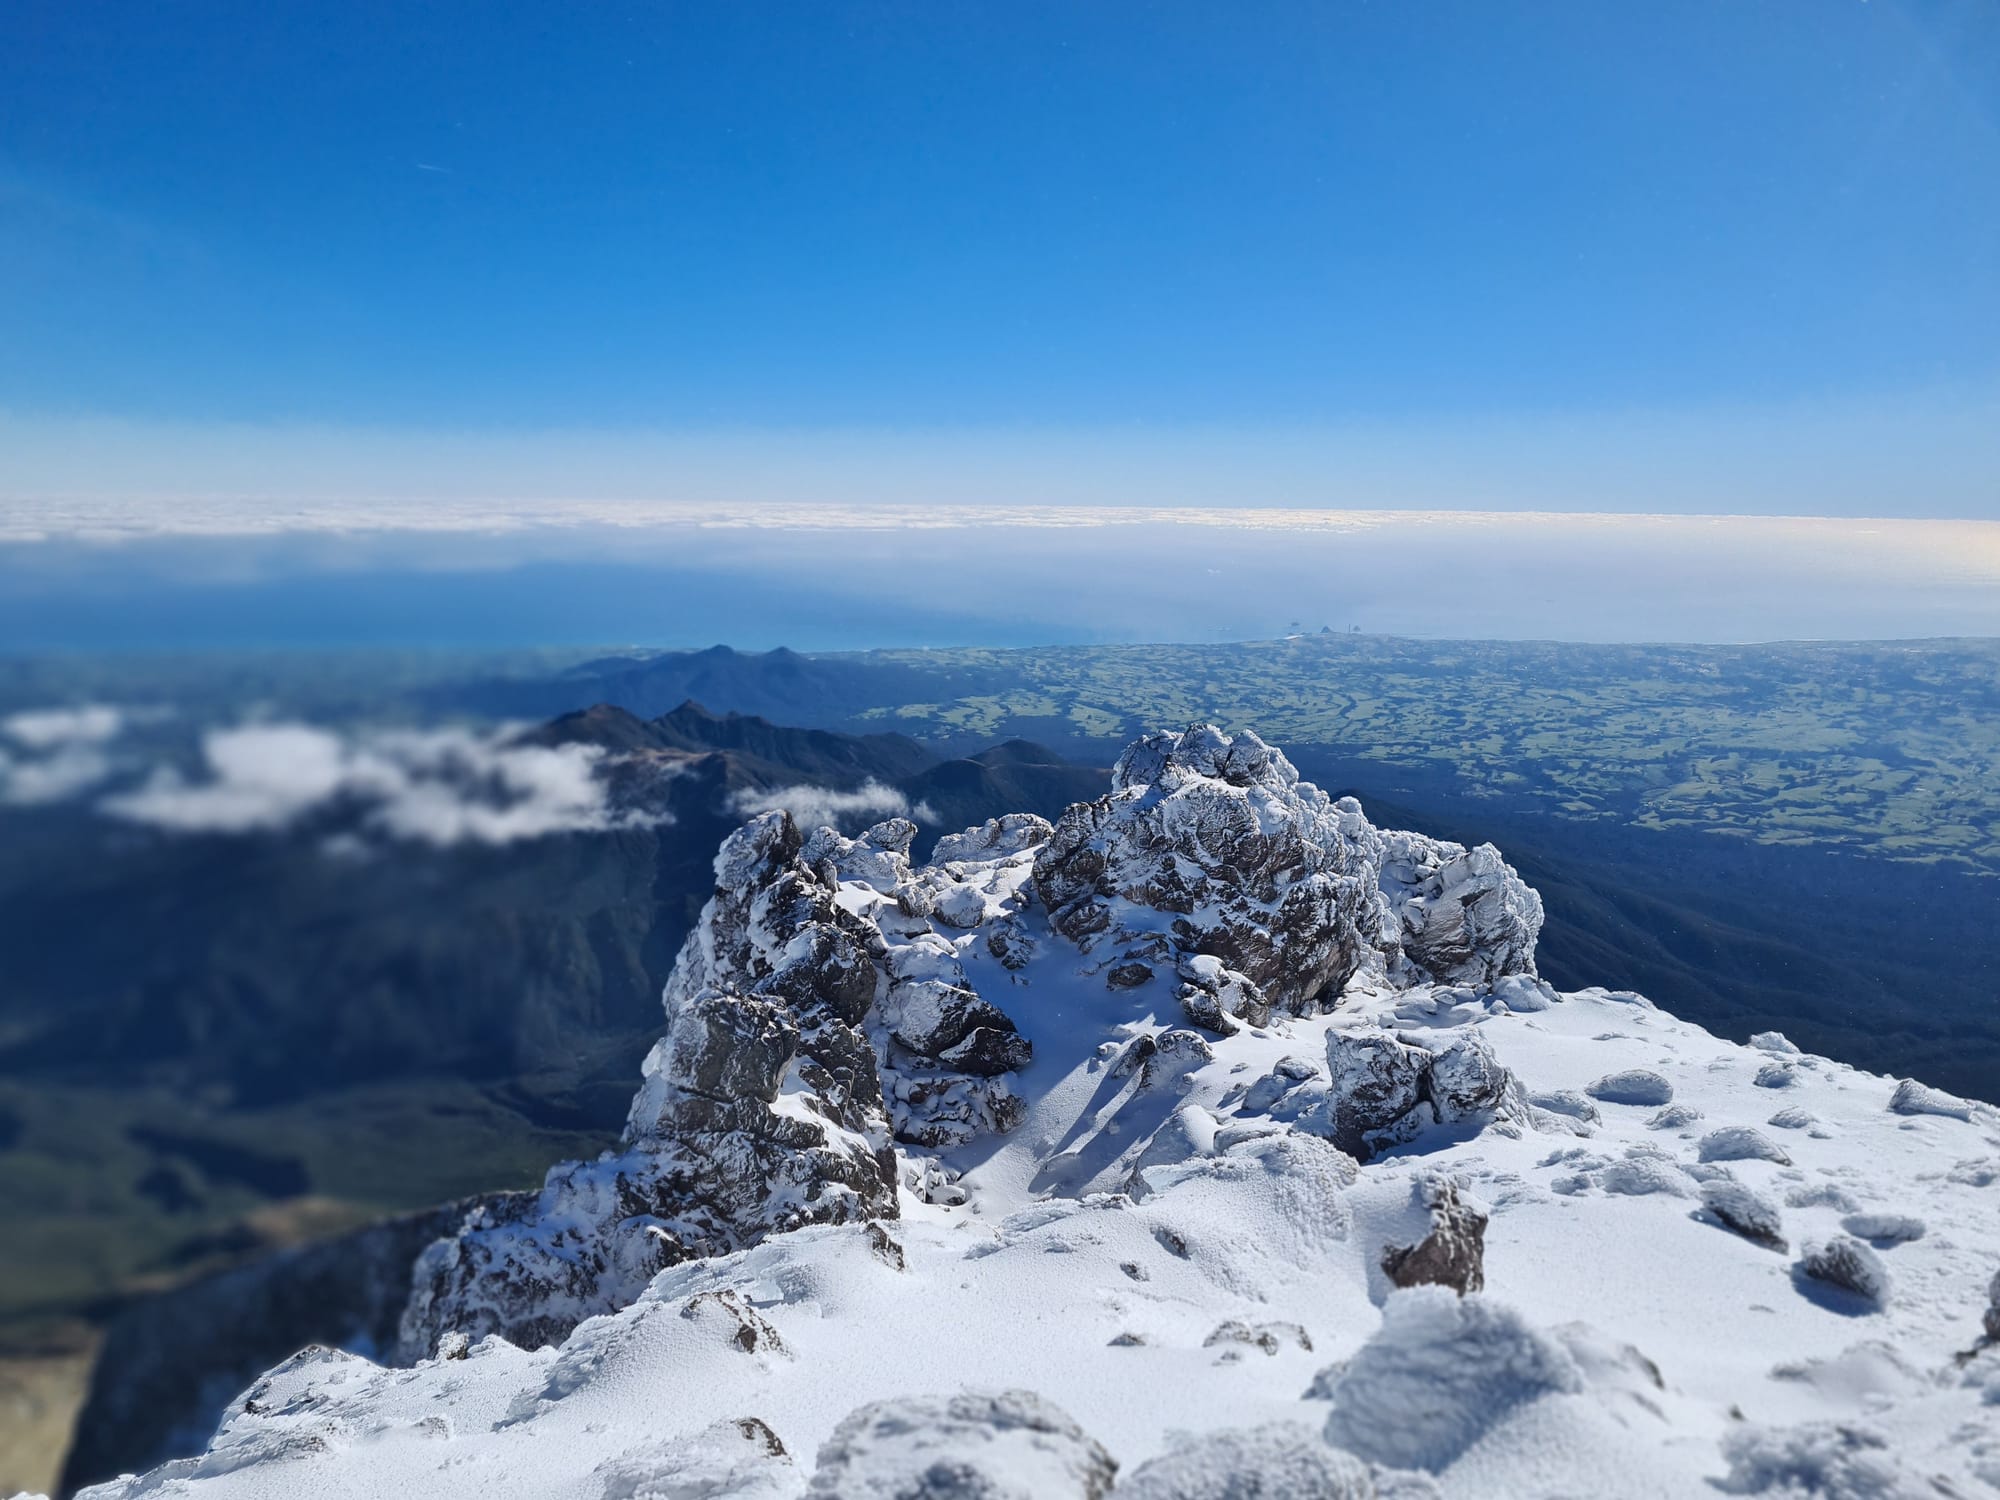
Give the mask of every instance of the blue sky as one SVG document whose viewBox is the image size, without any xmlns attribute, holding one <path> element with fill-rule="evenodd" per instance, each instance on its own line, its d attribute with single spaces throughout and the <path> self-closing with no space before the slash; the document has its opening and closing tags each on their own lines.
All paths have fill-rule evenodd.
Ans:
<svg viewBox="0 0 2000 1500">
<path fill-rule="evenodd" d="M 854 490 L 901 452 L 1012 453 L 1027 468 L 1207 440 L 1217 473 L 1279 432 L 1322 480 L 1371 442 L 1363 473 L 1380 503 L 1454 503 L 1451 475 L 1404 485 L 1397 475 L 1454 444 L 1477 476 L 1489 434 L 1504 505 L 1811 511 L 1813 486 L 1851 471 L 1858 413 L 1885 481 L 1826 508 L 1852 514 L 2000 515 L 2000 111 L 2000 9 L 1982 0 L 1768 0 L 1764 3 L 730 4 L 152 4 L 26 0 L 0 9 L 1 488 L 176 492 L 237 482 L 214 454 L 254 428 L 277 455 L 248 481 L 273 491 L 394 484 L 393 463 L 430 443 L 453 474 L 505 478 L 538 434 L 612 433 L 634 456 L 599 488 L 674 487 L 654 439 L 829 441 L 786 485 Z M 1149 469 L 1104 459 L 1099 499 L 1144 501 Z M 309 430 L 357 467 L 285 464 L 285 434 Z M 1320 489 L 1251 478 L 1253 503 L 1326 501 Z M 80 430 L 121 432 L 114 458 Z"/>
</svg>

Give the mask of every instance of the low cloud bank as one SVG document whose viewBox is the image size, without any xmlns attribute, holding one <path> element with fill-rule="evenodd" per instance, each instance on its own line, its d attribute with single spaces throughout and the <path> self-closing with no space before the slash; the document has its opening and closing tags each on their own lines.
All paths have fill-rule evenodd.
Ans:
<svg viewBox="0 0 2000 1500">
<path fill-rule="evenodd" d="M 365 832 L 443 847 L 464 843 L 499 844 L 556 834 L 656 825 L 670 820 L 663 811 L 615 807 L 603 772 L 614 759 L 595 746 L 517 744 L 510 733 L 456 729 L 425 731 L 369 731 L 346 735 L 306 724 L 278 723 L 209 731 L 202 737 L 203 774 L 195 778 L 163 767 L 136 788 L 104 797 L 97 806 L 108 815 L 171 832 L 240 834 L 279 831 L 319 814 L 349 809 Z"/>
<path fill-rule="evenodd" d="M 907 817 L 920 821 L 933 821 L 932 809 L 923 802 L 912 804 L 907 796 L 895 788 L 872 779 L 850 792 L 805 783 L 764 792 L 738 791 L 730 801 L 735 811 L 748 817 L 779 809 L 786 811 L 803 827 L 842 826 L 865 820 L 870 822 L 892 817 Z"/>
</svg>

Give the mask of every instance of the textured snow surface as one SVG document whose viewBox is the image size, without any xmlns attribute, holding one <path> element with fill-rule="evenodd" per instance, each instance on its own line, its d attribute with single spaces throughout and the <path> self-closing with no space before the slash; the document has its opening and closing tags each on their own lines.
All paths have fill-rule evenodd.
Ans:
<svg viewBox="0 0 2000 1500">
<path fill-rule="evenodd" d="M 1540 904 L 1496 854 L 1373 829 L 1352 803 L 1331 803 L 1262 742 L 1203 730 L 1135 745 L 1110 796 L 1049 824 L 1012 819 L 946 842 L 941 863 L 913 867 L 898 829 L 742 843 L 668 993 L 669 1021 L 621 1153 L 556 1169 L 540 1198 L 431 1255 L 413 1302 L 425 1357 L 402 1369 L 309 1349 L 243 1394 L 204 1455 L 85 1492 L 112 1497 L 865 1497 L 1688 1496 L 2000 1496 L 2000 1355 L 1981 1328 L 2000 1291 L 2000 1115 L 1803 1053 L 1776 1035 L 1728 1044 L 1626 992 L 1555 993 L 1532 973 Z M 1482 1292 L 1391 1281 L 1384 1257 L 1409 1281 L 1462 1275 L 1483 1214 Z M 707 1141 L 753 1172 L 748 1184 L 703 1177 Z"/>
</svg>

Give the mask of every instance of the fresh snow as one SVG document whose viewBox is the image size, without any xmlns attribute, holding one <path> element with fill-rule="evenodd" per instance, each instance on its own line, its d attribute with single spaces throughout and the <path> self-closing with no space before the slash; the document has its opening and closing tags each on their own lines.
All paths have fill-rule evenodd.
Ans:
<svg viewBox="0 0 2000 1500">
<path fill-rule="evenodd" d="M 1005 1014 L 1034 1048 L 1025 1067 L 961 1085 L 989 1125 L 924 1147 L 897 1129 L 897 1216 L 759 1229 L 741 1249 L 681 1260 L 541 1349 L 445 1332 L 435 1356 L 398 1369 L 334 1350 L 306 1350 L 239 1397 L 205 1454 L 83 1492 L 92 1500 L 162 1497 L 841 1497 L 1662 1496 L 1712 1493 L 1876 1497 L 2000 1494 L 2000 1353 L 1981 1328 L 2000 1291 L 2000 1114 L 1801 1052 L 1775 1033 L 1729 1044 L 1625 991 L 1554 992 L 1531 972 L 1540 908 L 1495 854 L 1379 833 L 1305 784 L 1258 741 L 1205 738 L 1154 737 L 1108 801 L 1136 818 L 1168 779 L 1245 809 L 1229 838 L 1347 840 L 1291 874 L 1365 941 L 1337 992 L 1278 1004 L 1246 971 L 1175 960 L 1173 914 L 1106 892 L 1107 927 L 1056 926 L 1035 878 L 1049 826 L 1030 819 L 945 841 L 949 861 L 913 869 L 879 840 L 829 842 L 842 913 L 883 933 L 881 1013 L 868 1022 L 887 1094 L 920 1072 L 885 1026 L 935 1027 L 925 1006 L 964 988 Z M 1283 900 L 1221 889 L 1205 807 L 1185 799 L 1110 853 L 1124 880 L 1148 848 L 1195 897 L 1193 921 L 1253 923 Z M 1483 1292 L 1393 1284 L 1383 1251 L 1418 1244 L 1460 1199 L 1483 1228 Z M 797 1128 L 813 1118 L 809 1094 L 789 1080 L 768 1107 Z M 534 1230 L 537 1245 L 583 1244 L 588 1217 Z M 1770 1132 L 1772 1067 L 1787 1070 L 1782 1146 Z M 1198 1036 L 1187 1018 L 1206 1005 L 1224 1024 Z M 1382 896 L 1339 884 L 1372 870 Z M 1338 966 L 1315 928 L 1312 963 Z M 1147 973 L 1107 978 L 1135 952 Z"/>
</svg>

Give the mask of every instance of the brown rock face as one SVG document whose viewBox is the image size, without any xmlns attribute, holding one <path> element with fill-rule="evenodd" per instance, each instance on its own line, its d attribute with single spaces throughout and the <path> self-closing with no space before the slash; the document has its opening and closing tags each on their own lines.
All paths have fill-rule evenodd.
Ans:
<svg viewBox="0 0 2000 1500">
<path fill-rule="evenodd" d="M 1489 1217 L 1467 1202 L 1449 1179 L 1418 1184 L 1417 1190 L 1431 1214 L 1432 1231 L 1413 1246 L 1386 1246 L 1380 1264 L 1392 1283 L 1400 1288 L 1431 1284 L 1447 1286 L 1462 1295 L 1484 1289 L 1483 1238 Z"/>
</svg>

